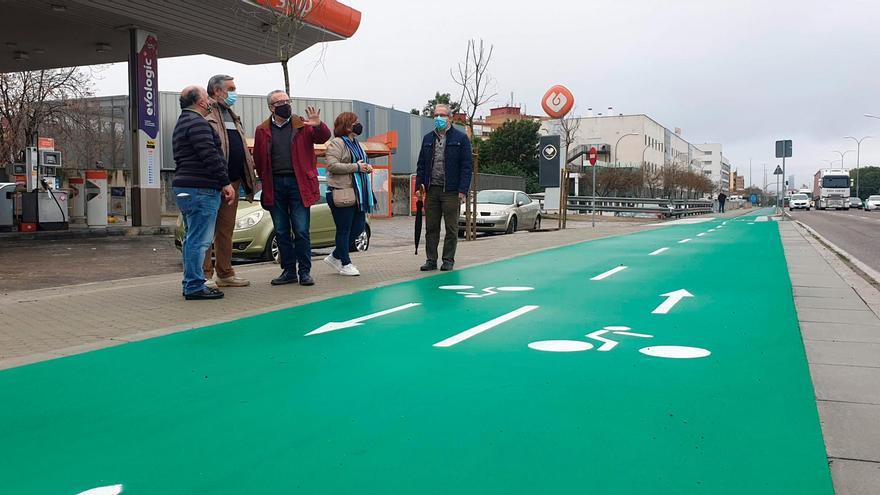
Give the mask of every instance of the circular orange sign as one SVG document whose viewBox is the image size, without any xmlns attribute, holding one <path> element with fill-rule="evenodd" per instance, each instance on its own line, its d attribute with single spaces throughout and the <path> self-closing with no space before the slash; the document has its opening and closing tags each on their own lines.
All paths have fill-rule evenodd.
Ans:
<svg viewBox="0 0 880 495">
<path fill-rule="evenodd" d="M 562 118 L 570 112 L 574 104 L 574 96 L 564 85 L 555 85 L 549 89 L 542 99 L 542 107 L 546 114 L 552 118 Z"/>
</svg>

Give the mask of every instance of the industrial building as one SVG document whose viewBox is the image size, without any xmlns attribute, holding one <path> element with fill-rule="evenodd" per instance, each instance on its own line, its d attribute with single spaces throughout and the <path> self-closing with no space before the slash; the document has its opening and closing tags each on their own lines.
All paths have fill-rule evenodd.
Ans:
<svg viewBox="0 0 880 495">
<path fill-rule="evenodd" d="M 56 148 L 64 154 L 64 165 L 59 182 L 60 187 L 68 189 L 70 177 L 81 177 L 84 170 L 101 169 L 108 171 L 109 187 L 129 192 L 133 182 L 130 158 L 131 138 L 124 128 L 128 118 L 128 96 L 109 96 L 82 100 L 82 113 L 94 123 L 78 131 L 67 129 L 63 135 L 55 136 Z M 433 129 L 433 120 L 394 109 L 355 100 L 292 98 L 291 102 L 295 112 L 302 114 L 307 106 L 313 106 L 321 111 L 322 118 L 332 130 L 334 117 L 348 110 L 357 114 L 364 126 L 363 138 L 397 131 L 397 152 L 391 157 L 392 175 L 407 177 L 414 174 L 422 137 Z M 159 159 L 162 213 L 166 214 L 175 213 L 176 209 L 171 190 L 171 182 L 175 168 L 171 143 L 174 126 L 181 111 L 178 104 L 179 94 L 172 92 L 159 92 L 160 133 L 163 145 Z M 254 129 L 270 116 L 265 95 L 240 95 L 233 108 L 242 119 L 244 129 L 252 139 Z M 125 206 L 117 202 L 115 209 L 111 198 L 111 212 L 127 207 L 130 212 L 130 194 L 126 194 Z M 376 165 L 389 165 L 386 157 L 373 160 Z"/>
</svg>

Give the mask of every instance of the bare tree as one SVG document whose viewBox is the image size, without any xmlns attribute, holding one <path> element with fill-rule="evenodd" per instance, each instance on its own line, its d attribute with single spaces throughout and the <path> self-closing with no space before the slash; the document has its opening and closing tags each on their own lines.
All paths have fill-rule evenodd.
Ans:
<svg viewBox="0 0 880 495">
<path fill-rule="evenodd" d="M 468 40 L 466 55 L 465 61 L 458 64 L 457 68 L 450 71 L 453 81 L 463 89 L 459 104 L 465 113 L 469 135 L 473 137 L 473 123 L 478 111 L 479 107 L 489 102 L 496 97 L 498 93 L 490 93 L 489 87 L 493 80 L 487 69 L 492 57 L 494 45 L 489 45 L 488 52 L 482 39 L 478 43 L 474 40 Z"/>
<path fill-rule="evenodd" d="M 276 6 L 271 6 L 273 17 L 272 21 L 268 24 L 270 33 L 273 38 L 278 60 L 282 68 L 284 80 L 284 91 L 290 95 L 290 81 L 289 60 L 302 49 L 300 37 L 300 33 L 307 24 L 306 17 L 322 4 L 324 0 L 284 0 Z M 315 63 L 315 67 L 322 65 L 325 53 L 326 47 L 325 45 Z M 257 2 L 265 6 L 269 2 Z"/>
<path fill-rule="evenodd" d="M 579 117 L 563 117 L 557 120 L 561 134 L 561 140 L 565 150 L 568 155 L 572 155 L 572 151 L 571 147 L 577 142 L 577 134 L 580 126 L 581 120 Z M 569 115 L 573 113 L 575 109 L 573 108 Z"/>
<path fill-rule="evenodd" d="M 92 78 L 94 69 L 72 68 L 63 68 L 0 74 L 0 160 L 19 161 L 23 159 L 25 148 L 36 143 L 40 127 L 51 123 L 69 112 L 71 101 L 92 95 Z"/>
</svg>

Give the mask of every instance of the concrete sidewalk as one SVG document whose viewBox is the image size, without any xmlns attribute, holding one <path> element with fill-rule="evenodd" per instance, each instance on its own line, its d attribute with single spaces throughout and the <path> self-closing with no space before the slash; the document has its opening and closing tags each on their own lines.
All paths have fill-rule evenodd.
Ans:
<svg viewBox="0 0 880 495">
<path fill-rule="evenodd" d="M 412 247 L 382 249 L 352 256 L 363 274 L 355 279 L 338 276 L 318 258 L 313 258 L 313 273 L 318 284 L 314 287 L 288 286 L 272 287 L 268 282 L 281 272 L 277 264 L 263 263 L 237 267 L 238 274 L 252 281 L 251 287 L 225 289 L 226 297 L 220 301 L 183 301 L 179 273 L 37 290 L 13 292 L 0 297 L 0 369 L 8 368 L 231 320 L 438 273 L 420 273 L 419 266 L 424 262 L 423 245 L 418 256 L 414 256 Z M 573 243 L 657 227 L 628 223 L 601 223 L 596 229 L 584 228 L 484 237 L 472 242 L 459 241 L 456 269 Z"/>
<path fill-rule="evenodd" d="M 789 270 L 799 322 L 812 377 L 835 489 L 838 495 L 875 495 L 880 493 L 880 316 L 880 293 L 852 270 L 841 260 L 794 222 L 780 222 L 779 225 Z"/>
</svg>

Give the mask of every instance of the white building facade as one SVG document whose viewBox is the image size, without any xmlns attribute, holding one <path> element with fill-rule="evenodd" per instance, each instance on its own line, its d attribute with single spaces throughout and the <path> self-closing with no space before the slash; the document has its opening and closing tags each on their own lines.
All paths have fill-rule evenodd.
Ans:
<svg viewBox="0 0 880 495">
<path fill-rule="evenodd" d="M 706 176 L 714 183 L 717 191 L 730 192 L 731 165 L 728 159 L 724 157 L 722 144 L 718 143 L 706 143 L 698 145 L 699 152 L 694 163 L 701 171 Z"/>
</svg>

